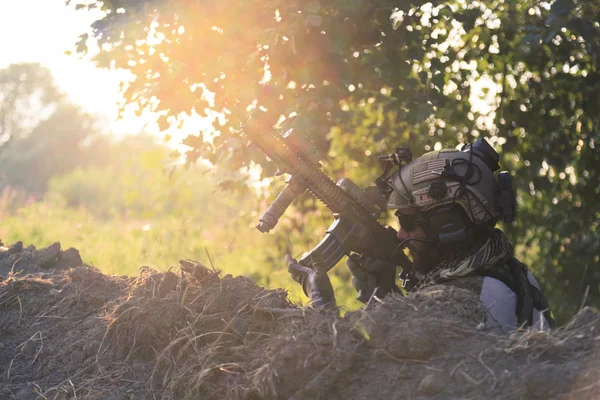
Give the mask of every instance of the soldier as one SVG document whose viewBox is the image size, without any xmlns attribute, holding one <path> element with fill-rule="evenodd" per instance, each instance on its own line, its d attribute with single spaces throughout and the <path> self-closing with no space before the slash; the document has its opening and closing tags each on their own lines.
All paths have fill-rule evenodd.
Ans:
<svg viewBox="0 0 600 400">
<path fill-rule="evenodd" d="M 486 309 L 485 327 L 498 332 L 508 332 L 521 327 L 529 326 L 538 329 L 549 329 L 555 325 L 545 299 L 536 280 L 523 264 L 514 257 L 513 247 L 502 231 L 494 227 L 501 217 L 506 222 L 512 222 L 515 214 L 515 199 L 509 173 L 504 171 L 495 176 L 494 172 L 499 169 L 499 156 L 484 139 L 479 139 L 475 144 L 463 146 L 462 150 L 446 149 L 427 153 L 400 166 L 398 170 L 378 183 L 388 197 L 388 209 L 395 209 L 400 225 L 397 236 L 401 246 L 408 248 L 412 261 L 412 270 L 401 275 L 408 291 L 414 291 L 440 284 L 462 287 L 473 291 Z M 293 278 L 302 284 L 312 303 L 319 306 L 335 304 L 334 294 L 326 272 L 303 267 L 288 255 L 286 261 Z M 353 276 L 353 285 L 356 289 L 373 293 L 375 289 L 371 284 L 377 279 L 368 279 L 386 267 L 387 261 L 364 255 L 348 257 L 346 263 Z"/>
</svg>

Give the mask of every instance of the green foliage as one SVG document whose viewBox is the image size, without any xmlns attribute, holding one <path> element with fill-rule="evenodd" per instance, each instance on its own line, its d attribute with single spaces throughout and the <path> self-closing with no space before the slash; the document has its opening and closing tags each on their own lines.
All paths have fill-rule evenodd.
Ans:
<svg viewBox="0 0 600 400">
<path fill-rule="evenodd" d="M 0 236 L 5 244 L 20 240 L 41 248 L 60 240 L 63 248 L 74 247 L 80 250 L 84 262 L 94 265 L 109 274 L 136 275 L 140 266 L 147 265 L 164 270 L 181 258 L 192 258 L 231 274 L 246 276 L 266 286 L 287 288 L 293 301 L 302 302 L 306 300 L 299 286 L 290 279 L 280 250 L 289 250 L 298 257 L 309 247 L 300 239 L 307 239 L 308 235 L 285 242 L 285 249 L 278 248 L 279 235 L 260 235 L 254 228 L 260 206 L 257 196 L 244 192 L 234 193 L 217 189 L 222 172 L 197 165 L 188 169 L 179 168 L 170 175 L 164 172 L 164 161 L 168 156 L 168 149 L 144 142 L 144 138 L 137 138 L 137 145 L 132 138 L 112 145 L 108 150 L 112 158 L 112 164 L 80 168 L 52 180 L 43 201 L 26 203 L 15 189 L 5 189 L 0 196 Z M 349 277 L 344 268 L 339 268 L 333 279 L 340 303 L 347 308 L 356 308 L 358 304 L 347 282 Z M 305 223 L 310 223 L 302 214 L 296 214 Z M 297 223 L 291 219 L 282 223 Z M 130 151 L 137 146 L 139 151 Z"/>
<path fill-rule="evenodd" d="M 189 138 L 191 162 L 200 156 L 235 169 L 258 162 L 267 176 L 275 169 L 252 147 L 248 147 L 239 131 L 240 111 L 257 99 L 259 105 L 266 107 L 274 124 L 283 115 L 279 129 L 296 128 L 307 134 L 319 149 L 330 156 L 323 164 L 335 176 L 350 175 L 363 184 L 375 177 L 373 155 L 407 142 L 415 154 L 441 145 L 451 147 L 485 134 L 502 153 L 502 167 L 511 169 L 519 194 L 519 223 L 506 228 L 513 242 L 524 247 L 528 260 L 541 276 L 561 317 L 576 311 L 582 301 L 584 289 L 589 286 L 588 304 L 600 304 L 598 208 L 600 157 L 597 146 L 600 140 L 598 54 L 600 39 L 598 34 L 600 1 L 562 0 L 546 3 L 531 0 L 455 1 L 412 2 L 327 0 L 306 2 L 258 1 L 216 2 L 163 1 L 135 2 L 117 0 L 89 5 L 104 10 L 107 16 L 93 24 L 91 34 L 103 48 L 97 58 L 99 65 L 128 68 L 138 77 L 125 91 L 126 100 L 162 113 L 162 126 L 177 124 L 183 114 L 225 112 L 226 120 L 215 119 L 216 134 Z M 300 210 L 319 210 L 308 200 L 302 199 Z M 80 50 L 85 52 L 87 35 L 80 42 Z M 311 233 L 297 229 L 298 235 Z"/>
<path fill-rule="evenodd" d="M 588 302 L 597 305 L 600 300 L 600 276 L 594 267 L 598 261 L 600 237 L 597 230 L 598 210 L 596 200 L 600 190 L 597 186 L 600 156 L 596 147 L 599 139 L 600 120 L 597 115 L 599 81 L 597 59 L 599 42 L 597 17 L 600 10 L 599 1 L 577 2 L 558 0 L 548 12 L 536 2 L 507 2 L 502 12 L 494 10 L 465 35 L 479 35 L 478 43 L 493 43 L 497 51 L 480 45 L 467 47 L 460 60 L 478 67 L 456 81 L 457 93 L 467 97 L 468 92 L 462 89 L 482 75 L 492 77 L 500 93 L 496 97 L 495 119 L 491 131 L 503 145 L 503 166 L 512 169 L 514 181 L 520 190 L 520 212 L 517 224 L 508 230 L 514 242 L 536 251 L 527 253 L 530 262 L 542 277 L 554 301 L 554 307 L 562 318 L 576 310 L 584 300 L 586 290 L 589 286 Z M 447 125 L 458 126 L 462 122 L 456 113 L 443 119 Z"/>
</svg>

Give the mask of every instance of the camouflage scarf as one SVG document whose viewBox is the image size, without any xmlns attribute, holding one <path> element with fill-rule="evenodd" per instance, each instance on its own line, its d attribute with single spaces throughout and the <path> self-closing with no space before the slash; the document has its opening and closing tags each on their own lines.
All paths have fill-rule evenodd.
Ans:
<svg viewBox="0 0 600 400">
<path fill-rule="evenodd" d="M 454 279 L 477 274 L 482 269 L 492 268 L 509 258 L 513 256 L 513 248 L 503 232 L 495 228 L 488 239 L 483 245 L 475 246 L 459 255 L 453 260 L 440 263 L 433 268 L 418 285 L 420 287 L 431 284 L 435 284 Z"/>
</svg>

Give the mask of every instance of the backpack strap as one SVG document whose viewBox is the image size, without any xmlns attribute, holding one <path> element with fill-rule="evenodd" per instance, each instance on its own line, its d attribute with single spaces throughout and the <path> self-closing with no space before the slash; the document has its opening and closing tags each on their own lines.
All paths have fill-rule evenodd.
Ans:
<svg viewBox="0 0 600 400">
<path fill-rule="evenodd" d="M 519 326 L 533 326 L 533 313 L 534 309 L 540 310 L 548 322 L 551 328 L 555 328 L 555 322 L 546 299 L 541 291 L 528 280 L 528 271 L 525 265 L 513 257 L 499 266 L 481 271 L 482 275 L 494 278 L 502 282 L 512 290 L 517 296 L 517 304 L 515 312 L 518 319 Z"/>
</svg>

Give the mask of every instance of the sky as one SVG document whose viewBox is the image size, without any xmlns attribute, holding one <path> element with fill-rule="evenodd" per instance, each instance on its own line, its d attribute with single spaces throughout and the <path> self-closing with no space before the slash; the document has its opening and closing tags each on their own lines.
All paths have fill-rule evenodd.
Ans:
<svg viewBox="0 0 600 400">
<path fill-rule="evenodd" d="M 58 85 L 70 98 L 73 102 L 82 106 L 86 111 L 99 117 L 106 121 L 106 130 L 117 134 L 136 133 L 142 130 L 147 122 L 130 115 L 117 122 L 118 102 L 121 97 L 119 93 L 119 83 L 129 76 L 125 71 L 110 71 L 96 68 L 88 57 L 82 59 L 75 54 L 65 55 L 66 50 L 75 53 L 75 44 L 80 34 L 88 31 L 91 23 L 100 16 L 85 10 L 76 10 L 72 7 L 67 7 L 64 0 L 0 0 L 0 69 L 13 63 L 38 62 L 50 69 Z"/>
</svg>

